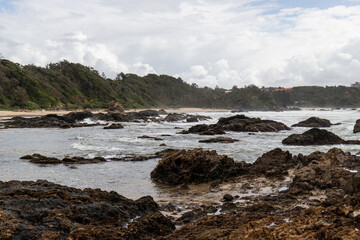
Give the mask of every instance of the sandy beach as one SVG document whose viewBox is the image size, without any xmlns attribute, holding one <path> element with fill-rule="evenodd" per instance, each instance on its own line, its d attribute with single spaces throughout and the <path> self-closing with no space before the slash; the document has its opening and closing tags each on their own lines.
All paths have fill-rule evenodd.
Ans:
<svg viewBox="0 0 360 240">
<path fill-rule="evenodd" d="M 0 119 L 4 118 L 20 116 L 43 116 L 48 114 L 52 114 L 63 115 L 73 111 L 61 110 L 36 110 L 32 111 L 28 110 L 24 111 L 6 111 L 8 110 L 2 111 L 1 109 L 0 114 Z M 200 108 L 169 108 L 164 110 L 169 113 L 179 113 L 183 112 L 187 113 L 196 112 L 226 112 L 230 110 L 226 109 L 220 109 Z M 130 110 L 126 110 L 126 112 L 130 112 L 146 110 L 147 109 L 128 109 Z M 107 110 L 104 109 L 100 110 L 95 110 L 91 112 L 95 113 L 106 112 L 106 111 Z M 160 110 L 159 108 L 157 109 L 151 109 L 154 110 Z M 80 110 L 72 110 L 75 111 L 82 111 Z"/>
</svg>

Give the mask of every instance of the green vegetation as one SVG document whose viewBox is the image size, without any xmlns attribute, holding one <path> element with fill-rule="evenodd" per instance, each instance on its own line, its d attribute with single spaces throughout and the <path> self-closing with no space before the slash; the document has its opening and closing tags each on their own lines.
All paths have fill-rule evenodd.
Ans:
<svg viewBox="0 0 360 240">
<path fill-rule="evenodd" d="M 253 85 L 242 88 L 233 87 L 230 91 L 219 88 L 212 89 L 207 87 L 199 88 L 195 84 L 189 85 L 181 79 L 165 75 L 159 75 L 152 74 L 142 77 L 132 74 L 119 73 L 114 80 L 107 78 L 91 68 L 66 61 L 50 64 L 45 68 L 32 65 L 22 66 L 5 59 L 0 59 L 0 109 L 17 109 L 21 108 L 30 109 L 51 108 L 62 107 L 67 109 L 82 108 L 106 108 L 108 103 L 113 100 L 119 101 L 125 108 L 175 107 L 197 107 L 228 108 L 266 110 L 276 110 L 287 106 L 310 107 L 360 107 L 360 88 L 339 86 L 335 87 L 295 87 L 291 89 L 275 88 L 259 88 Z"/>
</svg>

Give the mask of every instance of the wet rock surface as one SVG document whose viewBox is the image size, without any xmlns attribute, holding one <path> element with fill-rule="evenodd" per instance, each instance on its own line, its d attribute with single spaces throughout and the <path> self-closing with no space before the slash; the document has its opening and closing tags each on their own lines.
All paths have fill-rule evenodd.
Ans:
<svg viewBox="0 0 360 240">
<path fill-rule="evenodd" d="M 204 143 L 232 143 L 237 142 L 240 140 L 229 138 L 231 137 L 215 137 L 217 138 L 212 138 L 203 140 L 199 140 L 199 142 Z"/>
<path fill-rule="evenodd" d="M 287 151 L 276 148 L 262 155 L 253 164 L 237 163 L 225 156 L 217 155 L 215 151 L 196 149 L 186 151 L 169 149 L 157 154 L 164 157 L 155 169 L 161 166 L 156 175 L 160 181 L 172 185 L 181 182 L 172 196 L 171 202 L 164 202 L 161 208 L 148 196 L 135 201 L 124 198 L 116 193 L 90 189 L 81 190 L 57 185 L 46 181 L 30 182 L 13 181 L 6 183 L 0 182 L 0 239 L 7 239 L 122 239 L 356 239 L 360 238 L 358 228 L 360 213 L 360 157 L 346 153 L 338 148 L 333 148 L 325 153 L 317 151 L 305 156 L 301 154 L 293 155 Z M 207 192 L 200 194 L 200 190 L 193 183 L 198 183 L 209 182 Z M 256 194 L 267 187 L 273 190 Z M 188 202 L 177 202 L 179 198 Z M 167 217 L 160 213 L 159 208 L 164 213 Z M 174 224 L 179 226 L 175 231 Z M 197 182 L 194 178 L 202 180 Z"/>
<path fill-rule="evenodd" d="M 355 124 L 353 129 L 353 133 L 357 133 L 360 132 L 360 119 L 358 119 Z"/>
<path fill-rule="evenodd" d="M 158 210 L 158 205 L 151 197 L 147 196 L 134 201 L 126 198 L 114 192 L 108 192 L 95 189 L 87 189 L 83 190 L 62 186 L 43 180 L 39 180 L 35 182 L 22 182 L 18 181 L 0 182 L 0 238 L 3 239 L 152 239 L 158 236 L 170 234 L 174 229 L 174 226 L 169 219 L 163 216 Z"/>
<path fill-rule="evenodd" d="M 177 122 L 181 121 L 192 122 L 197 122 L 211 119 L 210 117 L 197 115 L 193 115 L 181 113 L 169 113 L 163 120 L 163 121 L 170 122 Z"/>
<path fill-rule="evenodd" d="M 49 114 L 44 116 L 31 118 L 16 117 L 12 118 L 8 121 L 3 123 L 6 128 L 67 128 L 82 127 L 86 127 L 100 125 L 102 124 L 94 124 L 78 123 L 88 117 L 89 118 L 94 115 L 90 112 L 84 111 L 86 112 L 72 112 L 68 114 L 62 115 L 64 116 L 59 116 L 55 114 Z"/>
<path fill-rule="evenodd" d="M 288 188 L 271 194 L 243 197 L 237 202 L 225 202 L 222 206 L 218 205 L 215 213 L 203 206 L 186 214 L 188 223 L 186 223 L 167 236 L 160 237 L 157 239 L 360 239 L 360 233 L 357 229 L 359 224 L 360 210 L 359 192 L 360 188 L 359 174 L 360 166 L 360 158 L 354 155 L 348 154 L 337 148 L 333 148 L 326 153 L 316 152 L 306 156 L 301 154 L 294 156 L 280 149 L 275 149 L 265 154 L 257 160 L 259 164 L 271 166 L 271 159 L 277 158 L 272 164 L 288 163 L 287 167 L 292 179 L 288 184 Z M 235 182 L 239 183 L 246 181 L 253 183 L 262 177 L 261 173 L 267 174 L 263 169 L 254 167 L 253 171 L 259 173 L 240 176 Z M 225 198 L 230 199 L 230 197 L 220 191 L 220 197 Z M 267 184 L 270 185 L 275 181 L 270 178 Z M 237 186 L 234 182 L 233 188 Z"/>
<path fill-rule="evenodd" d="M 108 126 L 104 127 L 104 129 L 121 129 L 125 127 L 121 124 L 117 123 L 116 124 L 112 124 Z"/>
<path fill-rule="evenodd" d="M 243 115 L 236 115 L 231 117 L 225 118 L 220 118 L 216 124 L 208 125 L 204 124 L 196 125 L 188 129 L 183 131 L 180 133 L 185 134 L 194 133 L 202 135 L 208 135 L 223 134 L 227 131 L 244 132 L 276 132 L 284 130 L 290 130 L 289 127 L 282 123 L 270 120 L 262 120 L 259 118 L 250 118 Z"/>
<path fill-rule="evenodd" d="M 28 118 L 20 117 L 14 117 L 2 123 L 5 128 L 63 128 L 86 127 L 106 125 L 97 121 L 123 122 L 173 122 L 185 121 L 188 122 L 194 122 L 212 119 L 209 117 L 205 116 L 174 113 L 170 113 L 163 117 L 162 116 L 166 111 L 146 110 L 135 112 L 130 112 L 126 113 L 118 110 L 114 110 L 106 113 L 98 113 L 94 114 L 89 111 L 77 112 L 71 112 L 62 116 L 54 114 L 49 114 L 44 116 Z M 105 129 L 115 129 L 121 128 L 120 124 L 116 123 L 109 126 L 106 126 Z M 93 124 L 83 123 L 86 118 L 95 121 Z"/>
<path fill-rule="evenodd" d="M 291 126 L 294 127 L 310 127 L 314 128 L 325 127 L 331 127 L 333 124 L 329 120 L 316 117 L 311 117 L 306 120 L 298 122 L 300 123 L 298 123 Z"/>
<path fill-rule="evenodd" d="M 27 160 L 32 163 L 41 164 L 86 164 L 95 163 L 106 162 L 106 159 L 102 157 L 98 157 L 92 158 L 90 159 L 76 156 L 72 157 L 66 157 L 61 160 L 57 158 L 51 157 L 47 157 L 36 153 L 32 155 L 27 155 L 20 157 L 20 159 Z"/>
<path fill-rule="evenodd" d="M 345 144 L 360 144 L 360 140 L 345 140 L 341 138 L 335 134 L 323 129 L 313 128 L 301 134 L 293 134 L 283 140 L 282 143 L 286 145 L 324 145 Z"/>
<path fill-rule="evenodd" d="M 178 150 L 170 152 L 161 159 L 155 168 L 151 173 L 151 177 L 154 181 L 172 185 L 177 185 L 185 183 L 198 183 L 207 182 L 219 179 L 225 179 L 236 176 L 246 171 L 248 165 L 244 162 L 236 163 L 233 159 L 226 156 L 219 155 L 214 151 L 206 151 L 202 149 L 195 149 L 191 150 Z"/>
</svg>

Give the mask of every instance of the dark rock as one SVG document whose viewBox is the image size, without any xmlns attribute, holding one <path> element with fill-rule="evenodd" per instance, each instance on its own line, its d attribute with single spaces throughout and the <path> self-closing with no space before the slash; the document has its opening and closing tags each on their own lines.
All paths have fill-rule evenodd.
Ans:
<svg viewBox="0 0 360 240">
<path fill-rule="evenodd" d="M 8 128 L 62 128 L 83 127 L 96 126 L 102 124 L 92 124 L 78 123 L 84 119 L 93 117 L 93 113 L 86 111 L 84 112 L 73 112 L 66 114 L 62 116 L 59 116 L 55 114 L 50 114 L 43 116 L 39 117 L 27 118 L 17 117 L 13 118 L 6 122 L 4 122 L 4 126 Z"/>
<path fill-rule="evenodd" d="M 87 159 L 82 157 L 76 157 L 78 156 L 72 157 L 66 157 L 61 160 L 53 157 L 47 157 L 36 153 L 32 155 L 26 155 L 19 158 L 29 160 L 29 162 L 39 164 L 62 164 L 60 163 L 67 164 L 84 164 L 95 163 L 106 162 L 106 159 L 101 157 L 96 157 L 91 159 Z"/>
<path fill-rule="evenodd" d="M 163 139 L 162 138 L 147 136 L 148 135 L 144 135 L 142 136 L 137 137 L 139 138 L 148 139 L 152 139 L 158 141 L 162 141 Z"/>
<path fill-rule="evenodd" d="M 216 138 L 212 138 L 204 140 L 199 140 L 199 142 L 204 143 L 233 143 L 238 141 L 240 140 L 229 138 L 231 137 L 218 137 Z"/>
<path fill-rule="evenodd" d="M 62 161 L 56 158 L 43 156 L 43 155 L 35 153 L 36 154 L 31 155 L 27 155 L 20 157 L 20 159 L 24 159 L 29 160 L 29 162 L 33 163 L 42 164 L 58 164 L 62 163 Z"/>
<path fill-rule="evenodd" d="M 351 140 L 347 141 L 341 138 L 333 133 L 326 130 L 322 130 L 317 128 L 313 128 L 301 134 L 293 134 L 288 137 L 282 141 L 283 144 L 288 145 L 323 145 L 344 144 L 360 144 L 360 140 Z"/>
<path fill-rule="evenodd" d="M 317 127 L 315 128 L 322 127 L 331 127 L 329 126 L 333 125 L 329 120 L 316 117 L 311 117 L 306 120 L 300 122 L 296 124 L 292 125 L 292 127 L 313 127 L 311 128 Z"/>
<path fill-rule="evenodd" d="M 357 133 L 360 132 L 360 119 L 358 119 L 355 124 L 353 129 L 353 133 Z"/>
<path fill-rule="evenodd" d="M 127 162 L 140 161 L 145 161 L 151 159 L 159 157 L 156 155 L 140 156 L 142 155 L 135 155 L 133 156 L 128 156 L 116 158 L 110 158 L 111 161 L 123 161 Z"/>
<path fill-rule="evenodd" d="M 255 175 L 266 176 L 264 177 L 283 179 L 287 175 L 290 168 L 294 168 L 301 163 L 297 158 L 293 158 L 289 151 L 282 151 L 279 147 L 264 154 L 255 161 L 252 166 L 252 170 Z"/>
<path fill-rule="evenodd" d="M 228 202 L 234 201 L 232 200 L 234 199 L 232 195 L 228 194 L 225 194 L 223 197 L 223 201 Z"/>
<path fill-rule="evenodd" d="M 212 135 L 221 134 L 225 134 L 225 131 L 219 127 L 213 127 L 213 125 L 199 124 L 200 125 L 196 125 L 189 128 L 189 130 L 183 130 L 181 133 L 183 134 L 196 133 L 200 135 Z"/>
<path fill-rule="evenodd" d="M 243 115 L 236 115 L 231 117 L 225 118 L 220 118 L 216 124 L 208 125 L 203 124 L 194 126 L 189 129 L 190 130 L 180 132 L 184 134 L 192 133 L 196 133 L 202 135 L 206 135 L 223 134 L 227 131 L 246 132 L 277 132 L 283 130 L 287 130 L 291 129 L 282 123 L 270 120 L 262 120 L 258 118 L 250 118 Z"/>
<path fill-rule="evenodd" d="M 359 192 L 360 188 L 360 173 L 358 173 L 360 166 L 359 158 L 351 155 L 349 156 L 344 153 L 341 149 L 333 148 L 325 154 L 318 154 L 314 156 L 312 161 L 307 165 L 297 170 L 296 170 L 294 179 L 290 186 L 289 191 L 297 190 L 297 192 L 309 191 L 315 189 L 338 189 L 349 194 L 353 194 Z"/>
<path fill-rule="evenodd" d="M 104 129 L 121 129 L 125 127 L 121 124 L 117 123 L 118 124 L 112 124 L 108 126 L 104 127 Z"/>
<path fill-rule="evenodd" d="M 176 185 L 186 183 L 198 183 L 209 182 L 215 180 L 224 180 L 242 174 L 247 171 L 248 164 L 243 162 L 239 163 L 235 162 L 232 158 L 217 154 L 216 151 L 205 151 L 200 149 L 187 150 L 189 151 L 181 150 L 175 151 L 165 156 L 160 160 L 155 168 L 151 173 L 152 180 L 170 185 Z"/>
<path fill-rule="evenodd" d="M 171 113 L 167 115 L 163 120 L 167 122 L 177 122 L 181 121 L 192 122 L 196 122 L 211 119 L 211 117 L 196 115 L 192 115 L 181 113 Z"/>
<path fill-rule="evenodd" d="M 1 218 L 0 225 L 0 238 L 3 239 L 151 239 L 171 233 L 174 229 L 174 225 L 165 217 L 159 212 L 159 208 L 152 198 L 148 196 L 135 201 L 126 198 L 114 192 L 108 192 L 97 189 L 88 189 L 82 190 L 63 186 L 39 179 L 37 182 L 22 182 L 18 181 L 0 182 L 0 214 Z"/>
</svg>

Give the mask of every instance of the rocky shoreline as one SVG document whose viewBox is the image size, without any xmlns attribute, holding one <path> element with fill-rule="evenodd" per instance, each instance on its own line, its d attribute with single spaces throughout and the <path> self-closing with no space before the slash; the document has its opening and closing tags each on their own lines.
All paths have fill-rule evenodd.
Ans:
<svg viewBox="0 0 360 240">
<path fill-rule="evenodd" d="M 155 201 L 151 196 L 145 196 L 136 200 L 128 199 L 113 191 L 109 192 L 98 189 L 78 189 L 60 185 L 43 180 L 33 181 L 18 181 L 0 182 L 0 239 L 193 239 L 352 239 L 360 239 L 360 156 L 353 155 L 338 148 L 333 148 L 326 152 L 315 151 L 310 154 L 293 154 L 280 148 L 273 149 L 265 153 L 253 163 L 239 162 L 228 156 L 218 154 L 215 150 L 195 149 L 168 149 L 145 156 L 114 157 L 107 159 L 100 157 L 87 158 L 75 156 L 62 158 L 48 157 L 38 154 L 22 156 L 22 160 L 41 165 L 54 164 L 105 164 L 109 161 L 143 161 L 155 158 L 161 159 L 151 173 L 151 180 L 170 197 Z M 63 116 L 51 115 L 35 118 L 14 118 L 3 124 L 9 128 L 65 128 L 94 126 L 81 122 L 88 117 L 110 131 L 125 128 L 120 122 L 195 122 L 209 119 L 205 116 L 182 114 L 167 114 L 166 112 L 149 110 L 130 114 L 115 112 L 94 114 L 90 112 L 72 113 Z M 181 133 L 186 134 L 213 135 L 231 132 L 278 132 L 291 130 L 288 126 L 280 122 L 247 117 L 242 114 L 220 119 L 216 124 L 202 124 L 193 126 Z M 360 144 L 359 140 L 345 140 L 329 131 L 315 127 L 330 127 L 334 125 L 329 120 L 312 117 L 291 127 L 313 127 L 301 134 L 291 134 L 282 141 L 284 145 L 307 145 Z M 239 140 L 227 137 L 217 137 L 199 140 L 204 143 L 234 143 Z M 164 139 L 146 135 L 141 135 L 136 138 L 160 141 Z"/>
<path fill-rule="evenodd" d="M 155 202 L 151 197 L 146 196 L 135 201 L 126 198 L 114 192 L 108 192 L 97 189 L 86 189 L 82 190 L 59 185 L 42 180 L 35 182 L 22 182 L 18 181 L 0 182 L 0 208 L 1 226 L 0 235 L 1 239 L 144 239 L 274 239 L 353 239 L 360 238 L 360 233 L 357 229 L 360 213 L 359 191 L 360 187 L 360 157 L 344 152 L 340 149 L 334 148 L 325 153 L 315 152 L 306 156 L 301 154 L 295 155 L 277 148 L 265 153 L 252 164 L 237 162 L 227 156 L 219 155 L 214 151 L 207 151 L 200 149 L 166 151 L 151 175 L 153 181 L 171 185 L 175 190 L 170 202 Z M 202 184 L 207 187 L 203 191 L 195 189 Z"/>
</svg>

